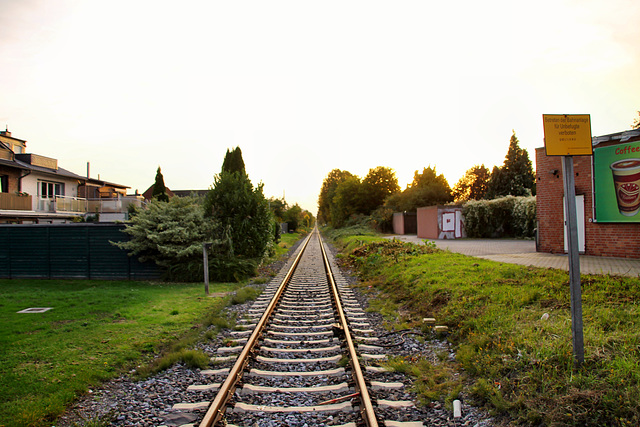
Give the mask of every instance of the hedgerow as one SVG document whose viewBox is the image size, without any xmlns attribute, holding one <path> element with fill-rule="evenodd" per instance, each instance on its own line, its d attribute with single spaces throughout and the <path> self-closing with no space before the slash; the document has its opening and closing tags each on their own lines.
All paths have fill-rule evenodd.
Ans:
<svg viewBox="0 0 640 427">
<path fill-rule="evenodd" d="M 463 205 L 464 223 L 466 232 L 468 237 L 487 238 L 512 237 L 530 238 L 535 236 L 536 222 L 536 200 L 535 196 L 521 197 L 506 196 L 498 199 L 488 200 L 468 201 Z"/>
</svg>

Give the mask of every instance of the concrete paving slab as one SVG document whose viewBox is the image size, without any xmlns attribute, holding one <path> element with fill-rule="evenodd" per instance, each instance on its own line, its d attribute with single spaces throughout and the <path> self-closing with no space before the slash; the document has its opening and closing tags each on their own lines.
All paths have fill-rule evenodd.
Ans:
<svg viewBox="0 0 640 427">
<path fill-rule="evenodd" d="M 553 254 L 536 252 L 534 240 L 504 239 L 474 239 L 440 240 L 422 239 L 414 235 L 388 235 L 384 237 L 391 239 L 395 238 L 399 240 L 420 244 L 424 244 L 425 240 L 432 242 L 439 248 L 453 252 L 499 262 L 558 269 L 568 271 L 568 256 L 564 254 Z M 640 259 L 601 257 L 580 255 L 580 268 L 581 274 L 607 274 L 634 277 L 640 277 Z"/>
</svg>

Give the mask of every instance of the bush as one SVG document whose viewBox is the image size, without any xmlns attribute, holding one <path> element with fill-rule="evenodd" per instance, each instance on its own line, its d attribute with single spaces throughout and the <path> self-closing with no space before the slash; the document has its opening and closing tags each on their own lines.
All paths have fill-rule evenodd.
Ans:
<svg viewBox="0 0 640 427">
<path fill-rule="evenodd" d="M 530 238 L 534 237 L 536 225 L 536 197 L 519 197 L 507 196 L 502 198 L 490 200 L 469 201 L 463 205 L 463 212 L 465 219 L 465 229 L 468 237 L 489 238 L 512 237 Z"/>
<path fill-rule="evenodd" d="M 517 236 L 526 237 L 535 237 L 535 231 L 537 227 L 536 210 L 537 205 L 535 196 L 523 197 L 516 198 L 513 211 L 514 225 Z"/>
<path fill-rule="evenodd" d="M 149 260 L 164 268 L 169 279 L 176 279 L 188 281 L 202 279 L 202 243 L 206 241 L 212 227 L 212 222 L 204 217 L 201 206 L 193 199 L 189 197 L 174 197 L 168 202 L 152 201 L 147 208 L 138 212 L 128 223 L 124 232 L 132 237 L 129 241 L 114 243 L 118 247 L 129 251 L 130 255 L 137 256 L 142 263 Z"/>
</svg>

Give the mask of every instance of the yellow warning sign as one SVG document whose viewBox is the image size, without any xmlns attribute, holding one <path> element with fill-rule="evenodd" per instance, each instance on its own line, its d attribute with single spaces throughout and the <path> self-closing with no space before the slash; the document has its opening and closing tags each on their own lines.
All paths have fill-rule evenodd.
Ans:
<svg viewBox="0 0 640 427">
<path fill-rule="evenodd" d="M 545 142 L 545 151 L 548 156 L 568 156 L 593 155 L 590 119 L 590 115 L 563 115 L 543 115 L 543 122 Z"/>
</svg>

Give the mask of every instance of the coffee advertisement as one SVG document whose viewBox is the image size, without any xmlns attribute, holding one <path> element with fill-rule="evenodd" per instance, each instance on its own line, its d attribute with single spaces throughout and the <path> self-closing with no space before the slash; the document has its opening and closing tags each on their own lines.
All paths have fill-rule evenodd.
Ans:
<svg viewBox="0 0 640 427">
<path fill-rule="evenodd" d="M 594 167 L 595 214 L 596 222 L 640 222 L 640 142 L 595 148 L 593 157 Z"/>
</svg>

